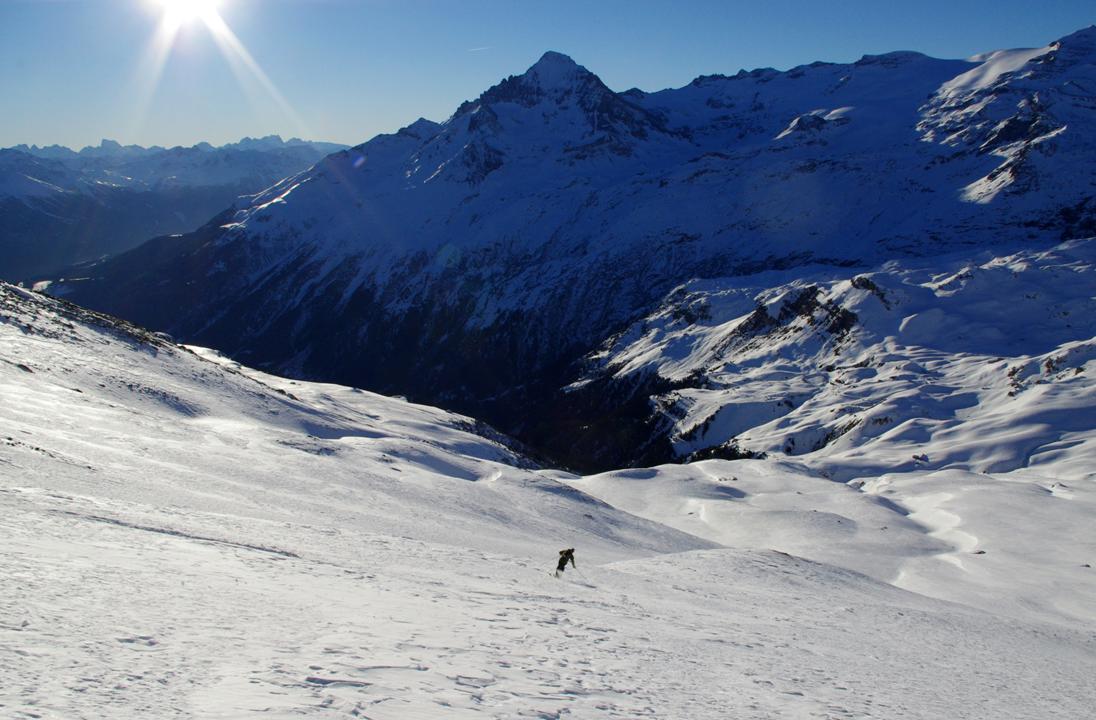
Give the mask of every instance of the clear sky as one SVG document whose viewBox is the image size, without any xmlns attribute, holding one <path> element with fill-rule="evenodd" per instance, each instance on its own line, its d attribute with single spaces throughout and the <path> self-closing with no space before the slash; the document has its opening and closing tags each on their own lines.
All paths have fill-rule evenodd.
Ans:
<svg viewBox="0 0 1096 720">
<path fill-rule="evenodd" d="M 910 49 L 952 59 L 999 48 L 1039 46 L 1096 22 L 1094 0 L 918 0 L 758 0 L 690 1 L 607 0 L 522 2 L 491 0 L 218 0 L 216 9 L 235 41 L 196 20 L 181 23 L 169 47 L 164 37 L 162 0 L 0 0 L 0 147 L 23 143 L 83 146 L 107 137 L 126 143 L 177 145 L 206 140 L 216 144 L 273 133 L 355 144 L 424 116 L 441 122 L 460 104 L 508 75 L 521 73 L 548 49 L 566 53 L 597 74 L 612 88 L 653 90 L 684 85 L 697 75 L 768 66 L 784 69 L 816 60 L 852 61 L 864 54 Z"/>
</svg>

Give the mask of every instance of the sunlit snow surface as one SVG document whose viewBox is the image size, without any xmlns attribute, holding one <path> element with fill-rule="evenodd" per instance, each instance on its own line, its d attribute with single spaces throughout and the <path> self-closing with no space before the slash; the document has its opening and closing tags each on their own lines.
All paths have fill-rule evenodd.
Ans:
<svg viewBox="0 0 1096 720">
<path fill-rule="evenodd" d="M 1084 718 L 1096 704 L 1096 583 L 1092 488 L 1091 409 L 1073 407 L 1080 430 L 1024 414 L 1000 421 L 1020 436 L 1059 433 L 1061 441 L 1040 466 L 991 475 L 967 469 L 896 467 L 892 473 L 847 460 L 851 482 L 841 482 L 842 455 L 816 464 L 794 455 L 763 461 L 710 461 L 582 478 L 535 468 L 466 418 L 353 389 L 278 379 L 27 291 L 0 286 L 0 717 L 100 717 L 637 718 Z M 1078 383 L 1061 391 L 1063 397 L 1090 398 L 1091 362 L 1085 360 Z M 578 567 L 552 578 L 557 549 L 576 547 Z M 931 461 L 949 447 L 928 434 L 921 450 Z M 906 455 L 898 442 L 877 449 Z"/>
<path fill-rule="evenodd" d="M 576 486 L 625 509 L 728 545 L 751 544 L 766 536 L 789 552 L 854 568 L 903 587 L 1021 617 L 1039 616 L 1052 621 L 1096 622 L 1096 577 L 1090 569 L 1096 546 L 1096 238 L 998 256 L 991 253 L 896 262 L 866 272 L 828 269 L 802 275 L 792 272 L 688 283 L 670 294 L 660 308 L 605 345 L 596 358 L 601 371 L 622 380 L 654 374 L 679 386 L 652 399 L 680 454 L 721 445 L 769 456 L 769 462 L 618 472 L 576 482 Z M 856 503 L 814 480 L 820 476 L 834 480 Z M 808 536 L 781 529 L 800 527 L 806 517 L 814 530 Z M 652 472 L 642 484 L 632 479 L 635 472 Z"/>
</svg>

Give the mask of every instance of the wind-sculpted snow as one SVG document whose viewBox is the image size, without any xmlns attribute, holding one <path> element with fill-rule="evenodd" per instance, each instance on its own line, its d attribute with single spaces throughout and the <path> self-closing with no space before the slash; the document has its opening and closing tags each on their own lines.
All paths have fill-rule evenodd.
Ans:
<svg viewBox="0 0 1096 720">
<path fill-rule="evenodd" d="M 1090 28 L 1035 52 L 999 53 L 966 61 L 933 59 L 910 51 L 868 56 L 853 64 L 814 63 L 784 72 L 767 69 L 698 79 L 686 87 L 652 93 L 611 91 L 592 73 L 556 52 L 463 105 L 442 124 L 423 120 L 340 153 L 238 205 L 192 235 L 160 240 L 87 271 L 87 278 L 53 286 L 53 292 L 208 346 L 255 365 L 306 378 L 345 382 L 475 413 L 566 463 L 604 469 L 627 459 L 620 448 L 591 452 L 595 438 L 575 438 L 523 411 L 541 405 L 550 418 L 589 413 L 576 426 L 592 426 L 618 398 L 572 404 L 558 389 L 576 380 L 581 358 L 656 304 L 681 282 L 816 265 L 869 268 L 895 258 L 934 257 L 963 249 L 1039 247 L 1092 234 L 1095 185 L 1088 168 L 1096 161 L 1092 35 Z"/>
<path fill-rule="evenodd" d="M 1062 445 L 1046 467 L 1067 479 L 1052 483 L 1033 474 L 895 473 L 843 485 L 796 461 L 714 461 L 582 477 L 538 468 L 466 417 L 350 388 L 280 379 L 117 319 L 0 283 L 0 714 L 16 717 L 176 718 L 409 717 L 757 718 L 1081 718 L 1096 704 L 1093 599 L 1092 486 L 1065 458 L 1082 451 Z M 577 566 L 555 579 L 550 573 L 560 547 L 576 547 Z M 1075 248 L 1057 254 L 1061 270 L 1080 267 Z M 965 279 L 937 278 L 945 293 Z M 1026 365 L 1015 382 L 1035 382 Z"/>
</svg>

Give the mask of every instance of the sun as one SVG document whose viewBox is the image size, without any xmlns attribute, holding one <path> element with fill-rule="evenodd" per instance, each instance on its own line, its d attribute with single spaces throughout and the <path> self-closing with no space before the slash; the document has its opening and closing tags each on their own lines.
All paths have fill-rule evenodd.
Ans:
<svg viewBox="0 0 1096 720">
<path fill-rule="evenodd" d="M 179 37 L 189 25 L 206 30 L 215 43 L 239 82 L 248 89 L 257 88 L 275 102 L 304 136 L 310 135 L 303 121 L 227 23 L 220 11 L 228 0 L 138 0 L 143 4 L 159 14 L 159 21 L 138 68 L 137 80 L 136 123 L 142 122 L 162 77 L 165 68 Z"/>
<path fill-rule="evenodd" d="M 165 23 L 176 27 L 200 20 L 208 24 L 213 20 L 219 18 L 218 7 L 220 3 L 216 0 L 156 0 L 156 2 L 163 10 Z"/>
</svg>

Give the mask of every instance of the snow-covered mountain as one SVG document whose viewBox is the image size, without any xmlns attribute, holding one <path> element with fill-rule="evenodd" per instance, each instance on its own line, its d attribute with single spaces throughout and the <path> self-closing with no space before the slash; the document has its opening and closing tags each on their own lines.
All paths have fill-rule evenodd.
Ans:
<svg viewBox="0 0 1096 720">
<path fill-rule="evenodd" d="M 0 708 L 14 717 L 300 717 L 542 717 L 707 719 L 732 717 L 1083 718 L 1096 703 L 1096 583 L 1091 430 L 1075 435 L 1063 420 L 1029 413 L 1036 393 L 1054 413 L 1068 381 L 1015 372 L 1017 407 L 998 397 L 1000 412 L 1013 414 L 1014 446 L 1056 424 L 1062 430 L 1059 446 L 1016 469 L 956 456 L 951 469 L 897 465 L 882 475 L 852 457 L 719 460 L 579 477 L 535 467 L 491 430 L 463 416 L 354 389 L 278 378 L 68 303 L 0 283 L 0 695 Z M 858 281 L 864 301 L 913 307 L 934 293 L 965 292 L 1012 272 L 1033 292 L 1069 284 L 1086 246 L 1071 244 L 1037 257 L 1020 256 L 921 288 L 916 268 Z M 929 432 L 920 448 L 930 459 L 950 453 L 957 436 Z M 559 547 L 576 547 L 578 564 L 557 580 L 549 572 Z M 871 451 L 901 455 L 906 438 L 885 434 Z M 1025 267 L 1037 264 L 1057 280 L 1035 286 Z M 861 308 L 866 323 L 881 327 L 888 315 Z M 1064 315 L 1038 341 L 1058 342 Z M 836 282 L 826 292 L 856 295 Z M 924 372 L 938 371 L 923 354 Z"/>
<path fill-rule="evenodd" d="M 614 337 L 589 358 L 587 374 L 569 388 L 574 403 L 599 403 L 605 414 L 601 424 L 618 426 L 618 445 L 584 448 L 620 463 L 708 457 L 784 456 L 810 459 L 812 466 L 839 480 L 890 472 L 964 467 L 979 472 L 1006 472 L 1060 460 L 1063 446 L 1077 448 L 1075 473 L 1085 475 L 1096 445 L 1096 237 L 1038 250 L 892 261 L 869 271 L 815 267 L 685 283 L 667 295 L 656 310 Z"/>
<path fill-rule="evenodd" d="M 0 151 L 0 277 L 26 280 L 80 262 L 127 250 L 155 235 L 192 231 L 245 193 L 256 193 L 285 177 L 295 174 L 342 146 L 329 143 L 311 143 L 295 139 L 284 142 L 276 136 L 259 139 L 247 139 L 217 148 L 205 143 L 189 148 L 124 146 L 109 140 L 77 152 L 58 146 L 44 148 L 21 146 Z"/>
<path fill-rule="evenodd" d="M 602 447 L 619 434 L 621 447 L 634 448 L 627 422 L 607 434 L 605 406 L 619 407 L 619 396 L 562 391 L 583 378 L 583 358 L 611 336 L 657 308 L 668 293 L 686 281 L 822 266 L 870 270 L 892 261 L 992 248 L 998 255 L 1094 234 L 1096 181 L 1088 169 L 1096 159 L 1096 26 L 1034 50 L 1002 51 L 966 60 L 938 60 L 907 51 L 863 58 L 854 64 L 815 63 L 784 72 L 768 69 L 699 78 L 683 89 L 611 92 L 595 75 L 559 53 L 548 53 L 522 75 L 510 77 L 461 107 L 443 124 L 424 120 L 335 155 L 227 211 L 191 235 L 160 239 L 86 272 L 87 278 L 54 286 L 54 291 L 280 372 L 365 386 L 471 412 L 572 464 L 608 468 L 628 459 L 612 448 L 601 456 L 583 450 L 583 434 Z M 644 395 L 628 423 L 647 414 Z"/>
</svg>

